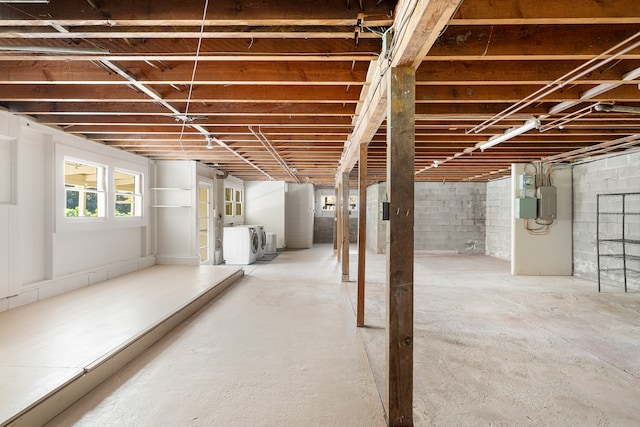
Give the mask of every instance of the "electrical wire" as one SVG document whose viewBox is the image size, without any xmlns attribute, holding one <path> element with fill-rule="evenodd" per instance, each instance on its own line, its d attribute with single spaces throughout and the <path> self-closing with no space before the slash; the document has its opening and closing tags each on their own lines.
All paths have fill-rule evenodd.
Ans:
<svg viewBox="0 0 640 427">
<path fill-rule="evenodd" d="M 184 117 L 188 117 L 189 110 L 193 89 L 198 63 L 203 36 L 206 19 L 207 12 L 208 8 L 209 0 L 205 0 L 204 8 L 201 26 L 200 31 L 200 35 L 197 46 L 193 69 L 191 79 L 189 86 L 189 90 L 187 98 L 185 110 Z M 184 150 L 183 139 L 184 131 L 187 125 L 185 120 L 182 124 L 179 140 L 181 150 L 187 159 L 189 159 L 189 157 L 185 149 Z"/>
</svg>

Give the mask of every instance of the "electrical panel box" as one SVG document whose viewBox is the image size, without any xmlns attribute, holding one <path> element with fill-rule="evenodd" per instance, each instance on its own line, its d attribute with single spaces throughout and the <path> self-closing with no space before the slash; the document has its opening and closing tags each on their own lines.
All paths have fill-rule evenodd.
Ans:
<svg viewBox="0 0 640 427">
<path fill-rule="evenodd" d="M 524 173 L 518 176 L 518 190 L 521 197 L 528 198 L 535 198 L 535 175 Z"/>
<path fill-rule="evenodd" d="M 557 217 L 557 196 L 556 187 L 552 186 L 541 186 L 537 188 L 538 205 L 537 203 L 537 218 L 542 220 L 549 221 L 555 220 Z"/>
<path fill-rule="evenodd" d="M 382 202 L 382 220 L 389 220 L 390 208 L 390 202 Z"/>
<path fill-rule="evenodd" d="M 537 215 L 537 199 L 533 198 L 515 198 L 515 208 L 514 210 L 515 214 L 515 218 L 520 219 L 535 219 Z"/>
</svg>

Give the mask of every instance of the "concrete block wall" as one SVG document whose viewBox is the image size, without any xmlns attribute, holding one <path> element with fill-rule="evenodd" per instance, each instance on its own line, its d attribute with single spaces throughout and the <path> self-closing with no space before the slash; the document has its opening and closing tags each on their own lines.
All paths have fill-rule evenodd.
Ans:
<svg viewBox="0 0 640 427">
<path fill-rule="evenodd" d="M 574 166 L 573 174 L 573 257 L 574 275 L 589 280 L 597 281 L 596 233 L 597 207 L 597 193 L 617 193 L 640 192 L 640 152 L 631 154 L 616 156 Z M 637 223 L 628 228 L 627 232 L 638 232 Z"/>
<path fill-rule="evenodd" d="M 507 260 L 511 259 L 511 216 L 513 200 L 511 196 L 511 177 L 501 179 L 492 181 L 487 183 L 486 190 L 486 229 L 485 252 L 488 255 Z"/>
<path fill-rule="evenodd" d="M 334 228 L 335 222 L 334 217 L 322 217 L 316 216 L 314 219 L 314 243 L 332 243 L 334 236 Z M 358 223 L 358 218 L 350 218 L 349 225 L 350 243 L 357 243 Z"/>
<path fill-rule="evenodd" d="M 485 249 L 486 187 L 486 183 L 460 182 L 445 183 L 433 182 L 416 182 L 415 187 L 415 207 L 414 242 L 416 251 L 450 251 L 463 254 L 485 254 Z"/>
</svg>

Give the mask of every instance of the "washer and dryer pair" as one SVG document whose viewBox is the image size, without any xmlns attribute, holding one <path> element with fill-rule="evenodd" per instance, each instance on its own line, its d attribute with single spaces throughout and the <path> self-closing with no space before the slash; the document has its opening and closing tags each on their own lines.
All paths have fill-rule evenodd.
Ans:
<svg viewBox="0 0 640 427">
<path fill-rule="evenodd" d="M 263 226 L 255 225 L 244 225 L 246 226 L 225 227 L 223 233 L 223 258 L 227 264 L 241 264 L 246 265 L 251 264 L 264 255 L 264 251 L 266 244 L 266 236 Z"/>
</svg>

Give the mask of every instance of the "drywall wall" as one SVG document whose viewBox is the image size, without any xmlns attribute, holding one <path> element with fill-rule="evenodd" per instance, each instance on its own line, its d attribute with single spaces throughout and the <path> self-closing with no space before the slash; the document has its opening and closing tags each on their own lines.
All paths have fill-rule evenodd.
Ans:
<svg viewBox="0 0 640 427">
<path fill-rule="evenodd" d="M 525 229 L 525 219 L 516 219 L 512 214 L 512 239 L 511 272 L 515 275 L 555 275 L 559 276 L 572 275 L 572 175 L 570 166 L 561 166 L 555 165 L 551 174 L 552 183 L 557 189 L 557 218 L 549 228 L 548 234 L 542 235 L 533 235 Z M 517 188 L 518 176 L 524 172 L 525 164 L 513 164 L 512 169 L 512 203 L 515 203 L 515 199 L 518 193 Z M 532 224 L 535 228 L 539 226 Z"/>
<path fill-rule="evenodd" d="M 511 178 L 509 177 L 488 182 L 486 185 L 486 230 L 485 251 L 486 255 L 492 256 L 503 259 L 510 260 L 511 256 L 511 221 L 512 211 Z"/>
<path fill-rule="evenodd" d="M 367 238 L 367 248 L 378 254 L 386 253 L 386 221 L 382 221 L 381 208 L 382 202 L 387 200 L 386 195 L 386 183 L 382 182 L 371 185 L 367 189 L 367 224 L 366 228 Z"/>
<path fill-rule="evenodd" d="M 314 190 L 312 184 L 287 184 L 287 189 L 285 201 L 285 247 L 292 249 L 312 248 L 313 243 L 314 198 Z"/>
<path fill-rule="evenodd" d="M 285 244 L 285 192 L 287 184 L 281 181 L 247 181 L 245 184 L 245 223 L 265 226 L 265 232 L 271 232 L 276 233 L 277 243 L 277 248 L 283 248 Z"/>
<path fill-rule="evenodd" d="M 573 230 L 573 254 L 574 274 L 580 278 L 597 281 L 596 234 L 596 204 L 597 194 L 640 192 L 640 152 L 630 154 L 625 154 L 580 164 L 573 167 L 573 201 L 574 207 Z"/>
<path fill-rule="evenodd" d="M 153 198 L 151 206 L 153 217 L 154 250 L 159 264 L 175 264 L 196 265 L 200 263 L 197 240 L 197 185 L 196 162 L 184 160 L 159 160 L 153 162 L 151 166 L 151 194 Z"/>
<path fill-rule="evenodd" d="M 112 181 L 114 167 L 141 173 L 145 184 L 148 171 L 148 159 L 111 148 L 37 123 L 29 119 L 0 111 L 0 136 L 3 154 L 9 154 L 11 159 L 2 163 L 11 165 L 11 171 L 2 171 L 2 178 L 12 181 L 2 185 L 0 208 L 0 311 L 12 308 L 85 286 L 125 272 L 154 264 L 155 259 L 149 255 L 148 226 L 148 204 L 145 196 L 142 216 L 134 218 L 115 217 L 112 213 L 114 196 L 107 191 L 105 218 L 66 218 L 66 193 L 64 187 L 64 161 L 66 157 L 98 163 L 105 166 L 107 184 Z"/>
</svg>

